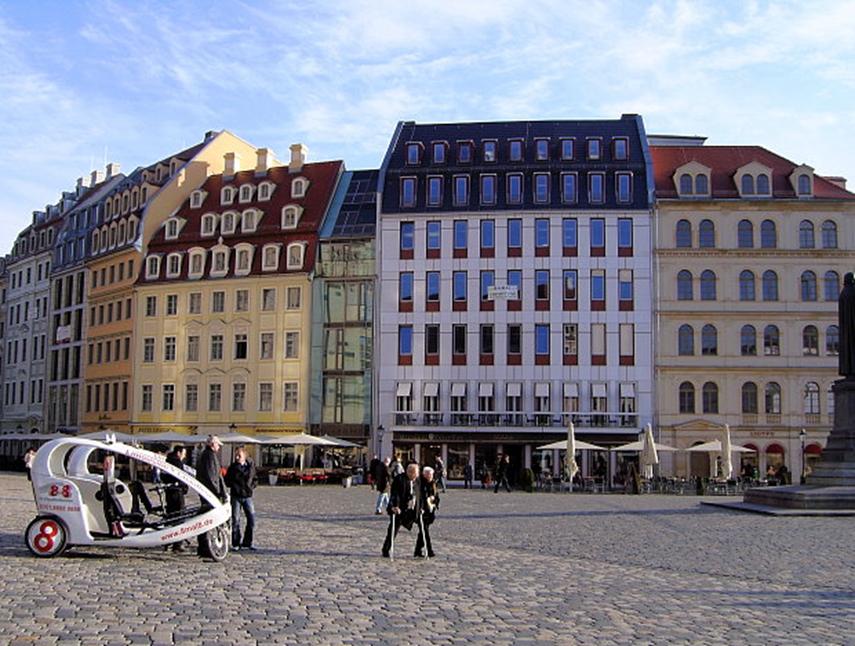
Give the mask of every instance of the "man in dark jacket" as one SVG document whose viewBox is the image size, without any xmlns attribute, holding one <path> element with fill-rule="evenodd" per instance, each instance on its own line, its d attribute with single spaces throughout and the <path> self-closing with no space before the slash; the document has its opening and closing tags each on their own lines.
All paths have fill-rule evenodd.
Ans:
<svg viewBox="0 0 855 646">
<path fill-rule="evenodd" d="M 253 543 L 253 538 L 255 523 L 255 513 L 252 495 L 257 482 L 255 465 L 247 456 L 245 448 L 241 447 L 235 451 L 235 461 L 230 465 L 226 474 L 225 481 L 230 489 L 230 494 L 232 514 L 232 547 L 236 550 L 242 549 L 255 550 Z M 246 518 L 246 527 L 241 541 L 240 519 L 242 509 Z"/>
<path fill-rule="evenodd" d="M 413 524 L 418 522 L 418 517 L 421 512 L 421 488 L 419 478 L 419 468 L 417 464 L 412 463 L 407 466 L 406 472 L 396 476 L 392 482 L 390 500 L 387 509 L 390 519 L 386 537 L 382 550 L 382 556 L 389 558 L 393 537 L 397 535 L 402 525 L 409 531 L 412 529 Z"/>
<path fill-rule="evenodd" d="M 380 463 L 380 467 L 375 472 L 375 484 L 378 494 L 375 511 L 376 515 L 381 515 L 388 505 L 389 499 L 389 488 L 391 477 L 389 470 L 391 461 L 388 455 L 384 461 Z"/>
<path fill-rule="evenodd" d="M 430 535 L 430 525 L 434 522 L 440 501 L 437 482 L 434 476 L 434 469 L 427 466 L 423 468 L 420 480 L 422 505 L 422 511 L 418 529 L 419 533 L 414 552 L 414 557 L 424 557 L 423 547 L 427 549 L 427 557 L 431 558 L 435 556 Z"/>
<path fill-rule="evenodd" d="M 221 470 L 221 465 L 218 453 L 222 445 L 220 438 L 214 435 L 209 435 L 206 441 L 206 445 L 198 458 L 196 478 L 218 497 L 223 502 L 226 498 L 226 489 Z M 210 550 L 207 541 L 207 537 L 201 533 L 198 537 L 197 553 L 203 557 L 210 556 Z M 213 508 L 205 499 L 200 497 L 202 513 Z"/>
</svg>

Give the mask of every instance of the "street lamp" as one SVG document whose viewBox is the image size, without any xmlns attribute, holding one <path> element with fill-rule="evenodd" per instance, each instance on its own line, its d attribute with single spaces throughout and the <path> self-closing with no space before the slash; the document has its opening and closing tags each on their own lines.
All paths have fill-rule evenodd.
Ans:
<svg viewBox="0 0 855 646">
<path fill-rule="evenodd" d="M 804 485 L 806 483 L 805 464 L 805 442 L 807 434 L 805 429 L 803 427 L 799 434 L 800 441 L 801 447 L 801 467 L 800 484 Z"/>
</svg>

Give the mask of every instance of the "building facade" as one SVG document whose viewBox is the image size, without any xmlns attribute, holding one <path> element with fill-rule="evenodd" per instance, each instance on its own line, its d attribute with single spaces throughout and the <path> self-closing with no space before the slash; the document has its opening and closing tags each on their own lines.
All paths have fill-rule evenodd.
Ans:
<svg viewBox="0 0 855 646">
<path fill-rule="evenodd" d="M 319 251 L 312 288 L 312 356 L 310 413 L 312 432 L 319 435 L 329 435 L 367 444 L 370 440 L 373 415 L 373 341 L 375 258 L 374 238 L 377 212 L 377 170 L 344 172 L 332 205 L 321 228 Z"/>
<path fill-rule="evenodd" d="M 837 378 L 838 354 L 837 301 L 844 273 L 855 265 L 855 195 L 845 190 L 845 182 L 819 177 L 810 166 L 798 165 L 758 146 L 705 146 L 701 140 L 672 143 L 665 139 L 652 146 L 657 196 L 656 242 L 657 344 L 658 422 L 663 442 L 682 448 L 718 438 L 723 424 L 730 424 L 733 441 L 758 452 L 741 457 L 763 473 L 784 463 L 797 480 L 802 467 L 801 430 L 805 430 L 806 461 L 817 457 L 834 420 L 831 385 Z M 663 472 L 684 476 L 709 476 L 715 465 L 715 454 L 680 453 L 663 457 Z"/>
<path fill-rule="evenodd" d="M 270 150 L 258 149 L 256 167 L 239 172 L 228 160 L 225 173 L 212 176 L 193 192 L 176 213 L 165 219 L 150 241 L 137 287 L 135 329 L 133 427 L 135 432 L 180 431 L 261 434 L 307 432 L 309 428 L 311 299 L 311 277 L 316 262 L 318 230 L 329 207 L 344 167 L 341 162 L 305 163 L 306 147 L 294 144 L 289 166 L 277 165 Z M 269 446 L 261 457 L 261 464 L 282 465 L 285 451 Z"/>
<path fill-rule="evenodd" d="M 435 124 L 399 123 L 380 173 L 381 202 L 377 231 L 379 295 L 375 350 L 378 438 L 382 436 L 382 450 L 430 463 L 436 455 L 443 455 L 450 477 L 461 477 L 465 463 L 473 463 L 477 475 L 492 469 L 498 452 L 510 455 L 513 473 L 534 464 L 558 471 L 558 452 L 534 455 L 537 446 L 565 437 L 568 423 L 573 420 L 579 437 L 606 446 L 634 440 L 642 425 L 652 419 L 653 373 L 651 266 L 652 171 L 641 117 L 626 114 L 620 120 Z M 584 457 L 583 473 L 605 476 L 607 455 Z"/>
</svg>

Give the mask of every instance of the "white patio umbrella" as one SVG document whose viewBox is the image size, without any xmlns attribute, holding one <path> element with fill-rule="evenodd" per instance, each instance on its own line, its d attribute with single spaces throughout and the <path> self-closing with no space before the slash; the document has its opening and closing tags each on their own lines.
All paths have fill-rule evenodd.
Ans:
<svg viewBox="0 0 855 646">
<path fill-rule="evenodd" d="M 639 440 L 615 447 L 609 449 L 614 452 L 641 452 L 644 446 L 643 439 L 639 439 Z M 682 450 L 674 447 L 655 442 L 654 443 L 657 452 L 674 452 Z"/>
<path fill-rule="evenodd" d="M 219 438 L 223 444 L 259 444 L 266 443 L 270 438 L 267 436 L 250 436 L 234 432 L 230 432 L 219 436 Z"/>
<path fill-rule="evenodd" d="M 607 451 L 608 449 L 604 447 L 576 439 L 575 442 L 575 450 L 578 451 L 582 450 L 603 451 Z M 539 450 L 566 450 L 567 446 L 567 440 L 562 440 L 548 444 L 536 447 Z"/>
<path fill-rule="evenodd" d="M 709 452 L 720 453 L 722 450 L 722 445 L 720 440 L 714 440 L 705 443 L 690 447 L 685 450 L 688 452 Z M 752 453 L 757 452 L 753 449 L 735 444 L 731 444 L 731 452 L 742 453 Z"/>
<path fill-rule="evenodd" d="M 574 423 L 570 420 L 568 427 L 566 445 L 565 468 L 565 476 L 568 482 L 572 480 L 574 476 L 578 473 L 579 469 L 578 465 L 575 459 L 576 447 Z"/>
<path fill-rule="evenodd" d="M 304 469 L 304 463 L 306 447 L 311 446 L 336 446 L 334 442 L 318 436 L 314 436 L 303 433 L 295 434 L 277 436 L 271 436 L 262 442 L 264 444 L 278 444 L 294 446 L 295 452 L 299 452 L 300 460 L 300 469 Z"/>
<path fill-rule="evenodd" d="M 344 439 L 326 435 L 320 437 L 330 442 L 337 448 L 362 448 L 361 445 L 345 440 Z"/>
<path fill-rule="evenodd" d="M 145 444 L 158 443 L 164 443 L 168 444 L 175 443 L 180 443 L 193 444 L 198 442 L 197 436 L 185 434 L 173 431 L 164 431 L 158 433 L 135 435 L 135 441 Z"/>
<path fill-rule="evenodd" d="M 640 461 L 642 468 L 644 477 L 648 479 L 652 479 L 654 472 L 654 466 L 660 463 L 652 432 L 652 425 L 647 423 L 642 442 L 643 444 L 640 456 Z"/>
<path fill-rule="evenodd" d="M 722 442 L 722 471 L 721 476 L 728 480 L 732 477 L 733 471 L 732 448 L 730 429 L 729 424 L 725 424 L 721 444 Z"/>
</svg>

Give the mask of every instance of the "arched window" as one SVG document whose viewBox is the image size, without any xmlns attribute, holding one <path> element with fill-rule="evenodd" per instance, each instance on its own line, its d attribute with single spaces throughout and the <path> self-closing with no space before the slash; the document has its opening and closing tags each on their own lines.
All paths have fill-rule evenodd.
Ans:
<svg viewBox="0 0 855 646">
<path fill-rule="evenodd" d="M 814 230 L 813 224 L 809 220 L 804 220 L 800 222 L 799 235 L 799 246 L 803 249 L 811 249 L 815 247 Z"/>
<path fill-rule="evenodd" d="M 684 195 L 690 195 L 693 193 L 692 178 L 691 174 L 682 174 L 680 178 L 680 193 Z"/>
<path fill-rule="evenodd" d="M 98 253 L 99 249 L 99 232 L 97 231 L 93 231 L 92 240 L 92 253 Z"/>
<path fill-rule="evenodd" d="M 757 194 L 765 196 L 770 194 L 770 183 L 768 175 L 762 173 L 757 176 L 756 190 Z"/>
<path fill-rule="evenodd" d="M 125 233 L 126 225 L 124 220 L 121 220 L 118 226 L 118 242 L 121 246 L 125 241 Z"/>
<path fill-rule="evenodd" d="M 768 219 L 761 222 L 761 248 L 777 248 L 777 241 L 776 226 L 774 221 Z"/>
<path fill-rule="evenodd" d="M 713 220 L 705 219 L 700 222 L 699 229 L 699 248 L 715 248 L 715 229 Z"/>
<path fill-rule="evenodd" d="M 768 270 L 763 273 L 762 281 L 763 299 L 765 301 L 778 301 L 778 278 L 776 273 L 772 270 Z"/>
<path fill-rule="evenodd" d="M 753 248 L 754 244 L 753 237 L 753 225 L 751 221 L 743 218 L 738 225 L 738 248 Z"/>
<path fill-rule="evenodd" d="M 755 191 L 754 184 L 754 178 L 751 174 L 746 174 L 742 176 L 741 183 L 741 191 L 742 195 L 754 195 Z"/>
<path fill-rule="evenodd" d="M 706 174 L 701 173 L 696 176 L 695 181 L 695 193 L 699 195 L 704 195 L 708 194 L 709 190 L 709 185 L 708 178 Z"/>
<path fill-rule="evenodd" d="M 717 385 L 712 382 L 706 382 L 702 388 L 702 412 L 706 414 L 717 414 L 719 411 L 719 393 Z"/>
<path fill-rule="evenodd" d="M 819 386 L 814 382 L 808 382 L 805 386 L 803 397 L 804 409 L 804 413 L 807 415 L 816 415 L 820 414 L 820 393 Z"/>
<path fill-rule="evenodd" d="M 837 301 L 840 293 L 839 276 L 836 271 L 827 271 L 824 276 L 824 297 L 826 301 Z"/>
<path fill-rule="evenodd" d="M 717 329 L 712 324 L 707 324 L 702 329 L 701 341 L 702 343 L 702 355 L 711 356 L 717 355 Z"/>
<path fill-rule="evenodd" d="M 739 282 L 739 292 L 741 301 L 755 301 L 755 278 L 753 272 L 749 270 L 744 270 L 740 273 Z"/>
<path fill-rule="evenodd" d="M 837 236 L 837 227 L 835 221 L 827 220 L 822 223 L 822 245 L 824 249 L 835 249 L 838 247 Z"/>
<path fill-rule="evenodd" d="M 756 343 L 756 331 L 753 325 L 744 325 L 741 329 L 740 339 L 741 337 L 741 356 L 753 356 L 757 354 Z"/>
<path fill-rule="evenodd" d="M 779 384 L 775 382 L 769 382 L 765 387 L 765 414 L 781 414 L 781 388 Z"/>
<path fill-rule="evenodd" d="M 758 410 L 758 392 L 757 385 L 752 382 L 746 382 L 742 387 L 742 414 L 757 414 Z"/>
<path fill-rule="evenodd" d="M 818 331 L 816 327 L 812 325 L 808 325 L 803 328 L 802 339 L 803 337 L 803 354 L 814 356 L 818 355 L 818 347 L 819 343 L 818 338 Z"/>
<path fill-rule="evenodd" d="M 839 328 L 835 325 L 831 325 L 826 328 L 826 354 L 835 356 L 839 354 Z"/>
<path fill-rule="evenodd" d="M 690 222 L 684 218 L 678 221 L 676 228 L 676 248 L 692 248 L 692 227 Z"/>
<path fill-rule="evenodd" d="M 701 273 L 700 282 L 700 300 L 716 300 L 716 274 L 711 270 L 705 270 Z"/>
<path fill-rule="evenodd" d="M 817 291 L 816 276 L 813 271 L 808 270 L 802 273 L 801 278 L 801 301 L 817 301 Z"/>
<path fill-rule="evenodd" d="M 798 178 L 798 193 L 800 196 L 807 195 L 811 195 L 811 184 L 810 177 L 806 174 L 800 174 Z"/>
<path fill-rule="evenodd" d="M 776 356 L 780 355 L 780 335 L 778 327 L 774 325 L 767 325 L 764 330 L 764 355 L 769 356 Z"/>
<path fill-rule="evenodd" d="M 695 414 L 695 388 L 691 382 L 684 382 L 680 384 L 678 393 L 679 399 L 679 412 L 685 414 Z"/>
<path fill-rule="evenodd" d="M 303 265 L 305 246 L 301 243 L 293 243 L 288 245 L 286 259 L 286 269 L 302 269 Z"/>
<path fill-rule="evenodd" d="M 685 324 L 680 326 L 678 333 L 678 355 L 685 356 L 694 355 L 694 331 L 691 325 Z"/>
<path fill-rule="evenodd" d="M 678 273 L 677 280 L 677 300 L 693 300 L 693 278 L 691 272 L 687 270 L 682 270 Z"/>
</svg>

